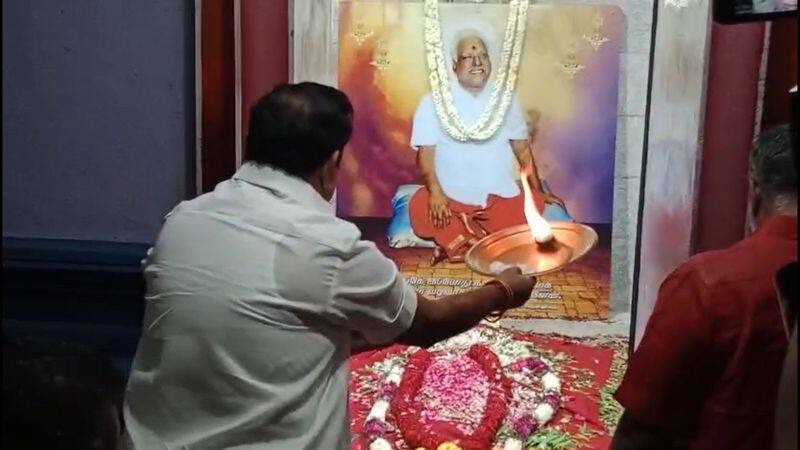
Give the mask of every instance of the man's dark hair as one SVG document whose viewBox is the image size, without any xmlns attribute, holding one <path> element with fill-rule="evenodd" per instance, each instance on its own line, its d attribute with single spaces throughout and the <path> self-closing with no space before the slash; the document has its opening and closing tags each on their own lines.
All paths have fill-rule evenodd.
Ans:
<svg viewBox="0 0 800 450">
<path fill-rule="evenodd" d="M 37 341 L 25 339 L 7 339 L 4 335 L 3 352 L 3 448 L 99 449 L 113 448 L 119 436 L 114 434 L 113 407 L 120 412 L 124 387 L 122 378 L 102 356 L 86 347 L 70 343 Z"/>
<path fill-rule="evenodd" d="M 343 149 L 351 136 L 353 111 L 352 105 L 345 94 L 334 88 L 314 83 L 306 82 L 298 84 L 286 84 L 278 86 L 255 103 L 250 112 L 250 119 L 247 140 L 247 159 L 259 164 L 265 164 L 294 176 L 306 177 L 325 163 L 335 151 Z"/>
<path fill-rule="evenodd" d="M 768 129 L 761 134 L 758 144 L 751 154 L 751 176 L 761 195 L 768 200 L 774 200 L 778 197 L 784 195 L 796 196 L 797 190 L 797 174 L 793 161 L 792 137 L 790 128 L 788 124 Z"/>
</svg>

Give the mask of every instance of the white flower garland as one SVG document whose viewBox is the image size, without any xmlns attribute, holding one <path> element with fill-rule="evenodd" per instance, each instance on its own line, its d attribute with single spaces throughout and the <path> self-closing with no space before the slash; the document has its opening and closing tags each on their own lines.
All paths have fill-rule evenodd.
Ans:
<svg viewBox="0 0 800 450">
<path fill-rule="evenodd" d="M 383 392 L 371 409 L 367 417 L 366 422 L 374 421 L 378 421 L 383 427 L 387 427 L 386 419 L 386 415 L 392 399 Z M 402 378 L 403 368 L 394 365 L 390 370 L 388 375 L 382 386 L 383 388 L 390 387 L 393 391 L 398 388 Z M 393 448 L 390 442 L 383 437 L 377 437 L 369 442 L 369 450 L 392 450 Z"/>
<path fill-rule="evenodd" d="M 504 121 L 506 113 L 512 101 L 518 75 L 527 22 L 528 0 L 510 0 L 509 10 L 498 73 L 487 105 L 477 122 L 472 125 L 464 124 L 453 101 L 446 62 L 443 52 L 438 0 L 425 0 L 425 42 L 432 96 L 437 114 L 444 129 L 450 136 L 459 141 L 484 140 L 494 135 Z"/>
</svg>

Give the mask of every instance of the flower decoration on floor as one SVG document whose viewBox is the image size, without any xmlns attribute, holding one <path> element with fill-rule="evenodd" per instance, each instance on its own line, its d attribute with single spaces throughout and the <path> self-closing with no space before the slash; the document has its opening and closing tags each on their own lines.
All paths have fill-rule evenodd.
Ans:
<svg viewBox="0 0 800 450">
<path fill-rule="evenodd" d="M 541 428 L 552 419 L 561 404 L 561 381 L 552 369 L 551 363 L 544 358 L 532 357 L 526 357 L 515 361 L 507 367 L 507 375 L 512 382 L 518 384 L 512 404 L 512 415 L 511 436 L 505 441 L 504 450 L 521 450 L 524 444 L 534 432 Z M 527 382 L 532 377 L 540 379 L 540 386 L 532 385 Z M 535 405 L 530 409 L 531 404 Z"/>
<path fill-rule="evenodd" d="M 354 414 L 358 424 L 353 428 L 359 440 L 354 448 L 376 450 L 475 450 L 479 449 L 520 450 L 533 447 L 558 449 L 575 448 L 591 448 L 607 436 L 599 415 L 587 409 L 587 398 L 581 392 L 582 401 L 575 402 L 576 389 L 598 389 L 602 381 L 590 380 L 597 360 L 573 355 L 570 348 L 578 343 L 561 343 L 559 348 L 542 346 L 549 338 L 528 338 L 519 333 L 510 333 L 499 327 L 481 326 L 424 350 L 414 347 L 399 348 L 358 367 L 351 393 L 352 406 L 361 411 Z"/>
<path fill-rule="evenodd" d="M 412 448 L 476 450 L 491 448 L 496 434 L 506 415 L 511 394 L 511 384 L 503 373 L 503 369 L 497 356 L 491 349 L 482 345 L 473 345 L 466 352 L 451 354 L 421 350 L 412 355 L 408 362 L 399 389 L 392 406 L 397 425 L 405 440 Z"/>
<path fill-rule="evenodd" d="M 389 374 L 386 379 L 380 387 L 378 399 L 372 407 L 363 428 L 362 433 L 369 443 L 369 450 L 392 450 L 392 444 L 385 438 L 388 428 L 386 415 L 391 403 L 397 392 L 403 373 L 403 369 L 398 366 L 395 366 L 390 369 Z"/>
</svg>

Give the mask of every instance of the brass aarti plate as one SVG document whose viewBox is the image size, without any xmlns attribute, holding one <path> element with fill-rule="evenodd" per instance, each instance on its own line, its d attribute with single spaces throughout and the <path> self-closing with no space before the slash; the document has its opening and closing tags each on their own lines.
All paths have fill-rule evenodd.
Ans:
<svg viewBox="0 0 800 450">
<path fill-rule="evenodd" d="M 526 276 L 536 276 L 555 272 L 578 260 L 589 252 L 598 243 L 598 234 L 591 228 L 582 224 L 571 222 L 550 222 L 555 239 L 549 244 L 541 245 L 536 243 L 527 224 L 504 229 L 485 237 L 478 242 L 467 252 L 466 262 L 470 269 L 483 275 L 494 276 L 503 270 L 512 267 L 519 267 Z"/>
</svg>

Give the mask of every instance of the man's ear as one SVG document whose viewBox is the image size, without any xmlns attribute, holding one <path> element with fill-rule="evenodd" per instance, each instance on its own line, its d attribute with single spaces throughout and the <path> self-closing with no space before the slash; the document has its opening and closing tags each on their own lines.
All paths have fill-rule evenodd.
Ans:
<svg viewBox="0 0 800 450">
<path fill-rule="evenodd" d="M 762 210 L 764 201 L 760 187 L 756 183 L 752 187 L 752 193 L 751 204 L 752 214 L 754 218 L 758 217 Z"/>
<path fill-rule="evenodd" d="M 331 158 L 334 164 L 334 167 L 339 168 L 342 160 L 343 152 L 342 150 L 338 150 L 333 153 Z"/>
</svg>

